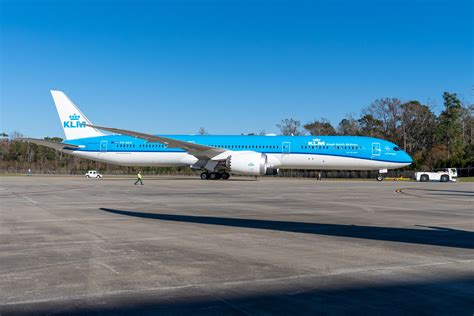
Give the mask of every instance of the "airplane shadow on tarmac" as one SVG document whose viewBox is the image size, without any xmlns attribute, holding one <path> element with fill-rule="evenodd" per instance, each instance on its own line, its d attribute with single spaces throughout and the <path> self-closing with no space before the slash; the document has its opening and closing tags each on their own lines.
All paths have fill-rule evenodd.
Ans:
<svg viewBox="0 0 474 316">
<path fill-rule="evenodd" d="M 196 288 L 201 294 L 193 298 L 192 294 L 181 297 L 163 296 L 152 291 L 129 294 L 92 298 L 86 300 L 50 302 L 40 302 L 31 304 L 11 305 L 0 309 L 7 315 L 44 315 L 48 314 L 61 315 L 115 316 L 136 315 L 254 315 L 425 315 L 472 315 L 474 308 L 474 278 L 470 276 L 419 281 L 405 280 L 392 284 L 360 284 L 331 288 L 320 288 L 298 291 L 280 288 L 261 293 L 243 292 L 227 297 L 223 292 L 224 299 L 211 296 L 202 296 L 206 291 Z"/>
<path fill-rule="evenodd" d="M 172 214 L 149 213 L 105 208 L 99 208 L 103 211 L 120 215 L 142 218 L 169 221 L 235 227 L 269 230 L 309 234 L 356 238 L 416 244 L 461 248 L 470 249 L 474 249 L 474 232 L 440 227 L 418 226 L 427 228 L 423 229 L 417 228 L 404 228 L 348 225 L 300 222 L 267 220 L 236 218 L 201 216 L 182 215 Z"/>
</svg>

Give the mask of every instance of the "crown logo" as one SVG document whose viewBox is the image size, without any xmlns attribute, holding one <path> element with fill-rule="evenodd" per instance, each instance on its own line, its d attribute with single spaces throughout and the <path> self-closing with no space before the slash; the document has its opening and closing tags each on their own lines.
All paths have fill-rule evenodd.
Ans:
<svg viewBox="0 0 474 316">
<path fill-rule="evenodd" d="M 70 120 L 79 120 L 80 119 L 80 115 L 76 115 L 74 112 L 74 114 L 69 116 Z"/>
</svg>

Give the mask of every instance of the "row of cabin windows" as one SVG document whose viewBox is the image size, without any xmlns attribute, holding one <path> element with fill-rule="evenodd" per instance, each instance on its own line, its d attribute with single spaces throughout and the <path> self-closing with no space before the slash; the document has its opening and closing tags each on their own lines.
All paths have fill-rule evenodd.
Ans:
<svg viewBox="0 0 474 316">
<path fill-rule="evenodd" d="M 160 144 L 140 144 L 139 147 L 148 148 L 164 148 L 168 146 L 161 144 Z M 135 146 L 135 144 L 117 144 L 117 147 L 124 148 L 134 148 Z"/>
<path fill-rule="evenodd" d="M 139 146 L 139 147 L 148 148 L 165 148 L 168 146 L 164 144 L 142 144 L 140 145 Z"/>
<path fill-rule="evenodd" d="M 241 149 L 277 149 L 280 147 L 277 145 L 207 145 L 209 146 L 217 148 L 222 148 Z"/>
<path fill-rule="evenodd" d="M 359 146 L 330 146 L 334 149 L 346 149 L 344 150 L 351 149 L 353 150 L 360 149 L 362 148 Z M 329 149 L 329 146 L 301 146 L 301 149 Z"/>
<path fill-rule="evenodd" d="M 280 147 L 277 145 L 208 145 L 216 148 L 247 149 L 277 149 Z M 140 144 L 139 147 L 146 148 L 166 148 L 168 145 L 160 144 Z M 346 149 L 352 150 L 361 149 L 361 146 L 332 146 L 333 149 L 343 149 L 348 150 Z M 329 149 L 329 146 L 301 146 L 301 149 Z M 134 148 L 136 144 L 117 144 L 118 147 L 123 148 Z"/>
<path fill-rule="evenodd" d="M 230 148 L 235 149 L 233 148 L 246 149 L 277 149 L 280 147 L 277 145 L 209 145 L 207 146 L 218 148 Z M 166 148 L 167 146 L 168 145 L 158 144 L 140 144 L 139 147 L 148 148 Z M 134 148 L 136 144 L 117 144 L 118 147 L 123 148 Z"/>
</svg>

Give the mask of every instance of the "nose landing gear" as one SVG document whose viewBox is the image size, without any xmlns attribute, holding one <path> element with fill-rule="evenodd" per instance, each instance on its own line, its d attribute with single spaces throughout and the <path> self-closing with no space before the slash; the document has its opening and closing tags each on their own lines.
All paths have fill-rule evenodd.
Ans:
<svg viewBox="0 0 474 316">
<path fill-rule="evenodd" d="M 378 180 L 376 181 L 383 181 L 384 179 L 384 178 L 383 174 L 387 174 L 388 173 L 388 169 L 379 169 L 379 172 L 376 179 Z"/>
</svg>

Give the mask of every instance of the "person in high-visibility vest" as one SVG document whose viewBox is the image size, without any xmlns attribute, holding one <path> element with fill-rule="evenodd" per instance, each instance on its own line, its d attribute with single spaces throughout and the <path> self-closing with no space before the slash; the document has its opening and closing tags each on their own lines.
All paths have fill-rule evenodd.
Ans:
<svg viewBox="0 0 474 316">
<path fill-rule="evenodd" d="M 136 185 L 138 184 L 138 182 L 142 183 L 140 184 L 143 185 L 141 172 L 139 171 L 137 175 L 137 181 L 133 184 Z"/>
</svg>

